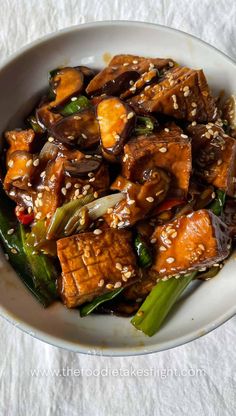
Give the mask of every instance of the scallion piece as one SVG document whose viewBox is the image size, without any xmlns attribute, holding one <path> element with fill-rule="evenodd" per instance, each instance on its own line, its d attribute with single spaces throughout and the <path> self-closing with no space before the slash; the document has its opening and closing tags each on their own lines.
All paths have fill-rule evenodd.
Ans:
<svg viewBox="0 0 236 416">
<path fill-rule="evenodd" d="M 135 249 L 138 256 L 139 264 L 141 268 L 143 268 L 150 267 L 152 263 L 152 256 L 150 251 L 146 243 L 140 235 L 137 235 L 134 242 Z"/>
<path fill-rule="evenodd" d="M 132 319 L 131 322 L 137 329 L 141 331 L 148 336 L 152 336 L 158 331 L 166 317 L 178 299 L 185 289 L 194 278 L 198 272 L 192 272 L 194 273 L 187 274 L 183 276 L 178 279 L 172 278 L 166 281 L 160 281 L 152 290 L 145 300 L 136 314 Z"/>
<path fill-rule="evenodd" d="M 136 135 L 151 134 L 153 131 L 155 127 L 155 124 L 153 120 L 149 117 L 141 116 L 137 116 L 136 126 L 135 129 L 135 133 Z"/>
<path fill-rule="evenodd" d="M 216 197 L 214 201 L 210 204 L 209 208 L 215 215 L 219 216 L 222 214 L 225 202 L 226 194 L 225 192 L 221 190 L 217 190 L 216 193 Z"/>
</svg>

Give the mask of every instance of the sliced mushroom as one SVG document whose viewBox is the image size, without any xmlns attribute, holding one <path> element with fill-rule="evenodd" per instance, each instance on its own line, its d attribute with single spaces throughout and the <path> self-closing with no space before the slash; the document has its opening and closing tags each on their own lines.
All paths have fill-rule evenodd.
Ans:
<svg viewBox="0 0 236 416">
<path fill-rule="evenodd" d="M 106 158 L 106 154 L 117 155 L 121 153 L 124 145 L 133 129 L 135 125 L 135 114 L 130 107 L 119 99 L 120 98 L 111 97 L 103 100 L 98 104 L 97 109 L 97 118 L 99 122 L 100 131 L 101 137 L 101 141 L 104 152 Z"/>
<path fill-rule="evenodd" d="M 83 149 L 91 148 L 99 142 L 100 137 L 99 130 L 99 126 L 94 113 L 92 109 L 87 109 L 83 111 L 64 118 L 57 123 L 53 125 L 49 132 L 57 141 L 68 144 L 66 145 L 77 147 Z"/>
</svg>

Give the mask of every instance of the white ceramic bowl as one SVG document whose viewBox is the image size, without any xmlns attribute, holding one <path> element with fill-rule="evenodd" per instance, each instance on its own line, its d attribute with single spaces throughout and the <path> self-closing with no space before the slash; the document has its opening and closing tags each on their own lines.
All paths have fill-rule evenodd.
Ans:
<svg viewBox="0 0 236 416">
<path fill-rule="evenodd" d="M 26 47 L 8 59 L 0 71 L 0 131 L 13 127 L 17 127 L 36 103 L 39 93 L 46 87 L 48 71 L 62 65 L 87 65 L 92 67 L 101 68 L 109 57 L 118 53 L 127 53 L 155 57 L 170 57 L 181 63 L 194 68 L 203 68 L 211 87 L 217 92 L 223 90 L 229 94 L 236 91 L 236 64 L 225 55 L 207 44 L 185 33 L 164 27 L 145 23 L 113 21 L 88 24 L 68 29 L 48 36 Z M 236 263 L 233 255 L 216 278 L 201 284 L 197 281 L 184 295 L 184 300 L 178 303 L 160 331 L 154 336 L 150 338 L 135 330 L 129 319 L 109 316 L 91 316 L 81 319 L 77 310 L 68 310 L 59 302 L 47 309 L 43 309 L 25 288 L 1 253 L 0 270 L 0 314 L 22 330 L 48 343 L 77 352 L 117 356 L 150 353 L 174 347 L 192 340 L 205 334 L 221 324 L 234 315 L 236 311 Z"/>
</svg>

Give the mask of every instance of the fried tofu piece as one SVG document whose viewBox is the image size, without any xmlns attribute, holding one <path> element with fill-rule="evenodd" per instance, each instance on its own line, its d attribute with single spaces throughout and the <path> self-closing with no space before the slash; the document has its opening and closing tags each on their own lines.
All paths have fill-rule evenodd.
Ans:
<svg viewBox="0 0 236 416">
<path fill-rule="evenodd" d="M 29 130 L 13 130 L 5 132 L 5 138 L 9 146 L 9 150 L 8 148 L 7 153 L 6 161 L 8 162 L 10 159 L 12 154 L 16 151 L 25 151 L 31 153 L 33 153 L 33 148 L 35 137 L 35 132 L 31 129 L 27 129 Z"/>
<path fill-rule="evenodd" d="M 139 94 L 129 100 L 129 104 L 139 111 L 140 109 L 146 112 L 156 112 L 164 114 L 168 116 L 172 116 L 178 119 L 183 119 L 191 121 L 206 122 L 215 119 L 217 115 L 217 111 L 214 100 L 209 89 L 206 79 L 202 70 L 194 70 L 184 67 L 177 67 L 166 73 L 165 77 L 161 81 L 150 86 L 150 88 L 146 88 Z"/>
<path fill-rule="evenodd" d="M 26 151 L 20 150 L 12 153 L 7 165 L 8 169 L 4 181 L 4 188 L 7 193 L 11 187 L 15 187 L 20 189 L 25 190 L 29 189 L 28 183 L 29 183 L 34 172 L 35 168 L 33 164 L 34 160 L 34 156 Z"/>
<path fill-rule="evenodd" d="M 69 308 L 75 307 L 93 299 L 107 292 L 112 291 L 117 288 L 131 284 L 139 278 L 138 270 L 135 256 L 132 245 L 132 236 L 131 231 L 106 229 L 99 233 L 93 232 L 77 234 L 57 241 L 57 251 L 62 270 L 62 275 L 59 281 L 59 290 L 64 304 Z"/>
<path fill-rule="evenodd" d="M 181 129 L 175 125 L 149 136 L 141 136 L 131 139 L 124 147 L 124 155 L 122 163 L 122 172 L 123 176 L 132 181 L 142 181 L 144 173 L 149 169 L 158 168 L 162 168 L 173 175 L 173 179 L 171 187 L 179 189 L 183 194 L 187 194 L 192 165 L 191 154 L 191 143 L 187 136 L 183 134 Z"/>
<path fill-rule="evenodd" d="M 173 221 L 162 226 L 158 226 L 155 230 L 151 239 L 157 242 L 153 244 L 155 253 L 154 262 L 151 269 L 151 273 L 157 274 L 161 277 L 168 277 L 199 269 L 203 267 L 209 267 L 225 259 L 230 254 L 230 239 L 227 226 L 216 216 L 210 211 L 204 209 L 190 213 L 185 216 L 180 217 Z"/>
<path fill-rule="evenodd" d="M 169 59 L 151 58 L 147 58 L 131 55 L 115 55 L 112 59 L 107 67 L 100 72 L 92 79 L 87 87 L 86 92 L 90 95 L 99 95 L 104 93 L 110 95 L 116 95 L 128 90 L 140 77 L 143 74 L 154 69 L 158 70 L 174 66 L 173 60 Z"/>
<path fill-rule="evenodd" d="M 112 184 L 111 189 L 120 191 L 124 193 L 125 198 L 114 207 L 105 215 L 105 219 L 109 226 L 115 228 L 121 228 L 133 225 L 138 221 L 142 219 L 161 202 L 164 200 L 169 189 L 170 178 L 162 169 L 156 169 L 151 171 L 143 184 L 133 183 L 120 176 L 117 177 L 115 182 Z"/>
<path fill-rule="evenodd" d="M 213 185 L 217 188 L 224 190 L 229 196 L 236 196 L 236 140 L 225 134 L 222 128 L 210 122 L 207 126 L 203 125 L 189 126 L 188 131 L 192 138 L 193 164 L 195 168 L 194 172 L 196 175 L 209 184 Z"/>
</svg>

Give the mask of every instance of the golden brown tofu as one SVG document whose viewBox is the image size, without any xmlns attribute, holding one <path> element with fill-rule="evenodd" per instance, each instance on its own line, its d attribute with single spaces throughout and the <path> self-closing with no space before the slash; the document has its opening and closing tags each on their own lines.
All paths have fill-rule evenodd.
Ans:
<svg viewBox="0 0 236 416">
<path fill-rule="evenodd" d="M 35 159 L 33 155 L 23 150 L 19 150 L 12 153 L 7 165 L 8 169 L 4 181 L 4 188 L 6 192 L 13 186 L 20 189 L 25 190 L 29 189 L 28 183 L 29 183 L 34 172 L 35 168 L 33 164 Z"/>
<path fill-rule="evenodd" d="M 202 70 L 194 70 L 184 67 L 177 67 L 167 73 L 161 82 L 156 83 L 145 89 L 139 94 L 129 100 L 129 104 L 139 111 L 140 109 L 146 112 L 157 112 L 180 119 L 203 122 L 210 121 L 216 118 L 217 114 L 217 111 L 214 100 L 210 92 L 206 79 Z"/>
<path fill-rule="evenodd" d="M 143 74 L 154 69 L 158 70 L 174 66 L 173 60 L 169 59 L 151 58 L 147 58 L 131 55 L 115 55 L 112 59 L 107 67 L 97 74 L 90 82 L 86 90 L 87 94 L 92 95 L 99 95 L 103 93 L 110 95 L 114 95 L 119 94 L 130 89 L 135 82 Z"/>
<path fill-rule="evenodd" d="M 154 263 L 151 269 L 151 273 L 158 274 L 162 277 L 177 275 L 188 271 L 197 270 L 203 267 L 209 267 L 225 259 L 230 253 L 230 240 L 227 226 L 216 216 L 211 212 L 203 209 L 178 218 L 172 222 L 156 228 L 151 238 L 156 243 L 153 244 L 155 253 Z"/>
<path fill-rule="evenodd" d="M 59 282 L 59 290 L 64 303 L 69 308 L 75 307 L 93 299 L 102 294 L 123 286 L 127 286 L 137 280 L 139 276 L 135 256 L 132 245 L 132 236 L 131 232 L 124 230 L 117 230 L 108 229 L 75 235 L 57 241 L 57 251 L 62 269 L 62 275 Z"/>
<path fill-rule="evenodd" d="M 204 181 L 215 186 L 215 187 L 223 190 L 230 196 L 236 196 L 236 140 L 225 134 L 222 128 L 212 123 L 210 123 L 205 126 L 200 124 L 195 126 L 189 126 L 188 131 L 192 139 L 193 160 L 193 164 L 195 168 L 195 174 Z"/>
<path fill-rule="evenodd" d="M 123 228 L 134 224 L 138 221 L 142 219 L 160 203 L 164 200 L 169 189 L 170 178 L 162 169 L 156 169 L 151 171 L 142 185 L 135 183 L 133 183 L 122 177 L 118 176 L 110 188 L 113 190 L 119 190 L 125 194 L 125 198 L 112 209 L 108 210 L 108 212 L 105 216 L 105 219 L 109 226 L 115 228 Z"/>
<path fill-rule="evenodd" d="M 33 152 L 33 143 L 35 138 L 35 134 L 33 130 L 31 129 L 27 129 L 29 130 L 14 130 L 5 132 L 5 137 L 7 142 L 9 146 L 9 148 L 7 151 L 7 162 L 8 162 L 10 158 L 12 153 L 16 151 L 25 151 L 31 153 Z"/>
<path fill-rule="evenodd" d="M 173 180 L 170 187 L 179 189 L 183 194 L 187 194 L 192 165 L 191 154 L 191 143 L 187 136 L 183 134 L 181 129 L 175 125 L 149 136 L 140 136 L 129 141 L 124 148 L 124 155 L 122 165 L 122 174 L 128 179 L 132 181 L 142 181 L 146 170 L 155 168 L 156 167 L 164 169 L 173 175 Z"/>
</svg>

